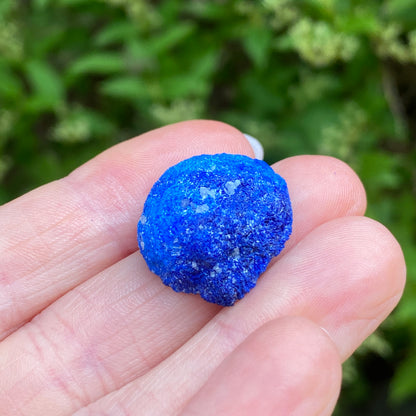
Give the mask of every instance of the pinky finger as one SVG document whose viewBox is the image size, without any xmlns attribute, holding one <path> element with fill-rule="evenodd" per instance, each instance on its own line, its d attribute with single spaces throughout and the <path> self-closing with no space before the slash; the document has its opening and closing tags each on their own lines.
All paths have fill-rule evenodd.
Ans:
<svg viewBox="0 0 416 416">
<path fill-rule="evenodd" d="M 188 403 L 182 415 L 187 416 L 223 415 L 232 416 L 258 415 L 325 416 L 331 415 L 338 397 L 341 383 L 341 362 L 335 346 L 327 335 L 317 325 L 303 318 L 287 317 L 269 322 L 249 336 L 216 370 L 201 389 Z"/>
</svg>

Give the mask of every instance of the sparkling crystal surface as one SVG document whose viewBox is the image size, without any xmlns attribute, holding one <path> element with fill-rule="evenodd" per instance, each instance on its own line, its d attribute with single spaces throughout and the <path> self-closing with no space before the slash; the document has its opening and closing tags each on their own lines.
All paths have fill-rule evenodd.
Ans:
<svg viewBox="0 0 416 416">
<path fill-rule="evenodd" d="M 137 227 L 139 248 L 150 270 L 161 277 L 163 282 L 175 291 L 198 294 L 205 300 L 225 306 L 231 306 L 254 287 L 260 274 L 264 272 L 271 259 L 280 253 L 292 231 L 292 209 L 286 183 L 266 162 L 240 155 L 217 154 L 194 156 L 168 169 L 153 186 L 148 196 Z"/>
</svg>

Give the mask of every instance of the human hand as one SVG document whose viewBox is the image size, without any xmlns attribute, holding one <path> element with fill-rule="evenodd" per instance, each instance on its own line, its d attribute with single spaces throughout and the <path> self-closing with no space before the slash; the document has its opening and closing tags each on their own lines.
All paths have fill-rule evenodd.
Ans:
<svg viewBox="0 0 416 416">
<path fill-rule="evenodd" d="M 136 224 L 151 186 L 168 167 L 194 154 L 227 152 L 253 155 L 252 150 L 242 134 L 229 126 L 216 122 L 195 121 L 181 123 L 153 131 L 109 149 L 64 178 L 35 190 L 0 208 L 0 414 L 33 416 L 160 415 L 331 415 L 340 390 L 341 364 L 397 305 L 404 286 L 405 266 L 401 250 L 397 242 L 383 226 L 363 216 L 366 204 L 365 193 L 360 181 L 350 168 L 338 160 L 321 156 L 297 156 L 279 162 L 272 167 L 287 181 L 293 208 L 293 233 L 285 249 L 260 278 L 256 287 L 232 308 L 223 308 L 206 302 L 197 296 L 175 293 L 150 272 L 136 248 Z"/>
</svg>

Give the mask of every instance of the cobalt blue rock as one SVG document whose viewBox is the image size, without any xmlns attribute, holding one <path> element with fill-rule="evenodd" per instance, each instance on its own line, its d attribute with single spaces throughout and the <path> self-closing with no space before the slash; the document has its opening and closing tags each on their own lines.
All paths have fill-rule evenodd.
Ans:
<svg viewBox="0 0 416 416">
<path fill-rule="evenodd" d="M 176 291 L 197 294 L 209 302 L 230 307 L 254 287 L 260 274 L 264 272 L 271 259 L 280 253 L 291 233 L 292 223 L 292 211 L 287 186 L 283 178 L 274 172 L 270 166 L 263 161 L 240 155 L 217 154 L 196 156 L 181 162 L 167 170 L 153 186 L 147 199 L 137 227 L 139 248 L 150 270 L 161 277 L 162 281 Z"/>
</svg>

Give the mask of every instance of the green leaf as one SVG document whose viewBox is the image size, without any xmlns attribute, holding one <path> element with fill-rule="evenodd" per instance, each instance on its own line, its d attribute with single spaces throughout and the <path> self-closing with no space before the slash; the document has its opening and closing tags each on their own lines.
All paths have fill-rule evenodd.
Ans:
<svg viewBox="0 0 416 416">
<path fill-rule="evenodd" d="M 59 0 L 60 3 L 65 6 L 75 6 L 84 4 L 89 5 L 87 4 L 92 3 L 91 0 Z"/>
<path fill-rule="evenodd" d="M 50 5 L 51 1 L 52 0 L 32 0 L 32 3 L 35 9 L 44 9 Z"/>
<path fill-rule="evenodd" d="M 0 18 L 4 16 L 7 16 L 13 9 L 14 5 L 14 1 L 8 0 L 3 0 L 1 1 L 0 2 Z"/>
<path fill-rule="evenodd" d="M 217 20 L 225 19 L 229 14 L 229 9 L 222 4 L 217 2 L 189 1 L 183 6 L 188 12 L 200 18 L 208 19 Z"/>
<path fill-rule="evenodd" d="M 84 56 L 79 59 L 70 67 L 69 72 L 70 75 L 77 76 L 89 74 L 110 74 L 119 72 L 123 70 L 125 66 L 124 60 L 119 53 L 109 53 L 97 53 L 91 54 Z"/>
<path fill-rule="evenodd" d="M 413 26 L 416 21 L 416 9 L 414 0 L 391 0 L 387 2 L 385 9 L 385 13 L 393 20 L 397 20 L 403 23 L 407 23 Z"/>
<path fill-rule="evenodd" d="M 102 83 L 101 88 L 101 92 L 105 95 L 121 99 L 132 100 L 148 95 L 148 89 L 142 80 L 136 77 L 130 77 L 119 77 L 110 79 Z"/>
<path fill-rule="evenodd" d="M 361 7 L 357 13 L 349 13 L 337 15 L 335 21 L 337 29 L 345 33 L 361 35 L 363 34 L 371 36 L 377 34 L 382 24 L 372 9 Z"/>
<path fill-rule="evenodd" d="M 403 361 L 401 363 L 396 371 L 391 384 L 390 399 L 395 403 L 401 402 L 410 397 L 416 394 L 416 380 L 415 376 L 416 372 L 416 355 L 412 354 Z"/>
<path fill-rule="evenodd" d="M 387 3 L 385 8 L 387 12 L 393 15 L 401 15 L 407 13 L 412 10 L 414 9 L 415 4 L 414 0 L 391 0 L 387 2 L 385 3 Z"/>
<path fill-rule="evenodd" d="M 398 184 L 400 179 L 397 171 L 398 165 L 398 161 L 391 155 L 384 153 L 375 151 L 370 153 L 362 153 L 361 156 L 359 171 L 363 179 L 365 184 L 372 192 L 377 191 L 379 192 L 383 189 L 394 189 Z"/>
<path fill-rule="evenodd" d="M 126 46 L 126 54 L 129 60 L 128 64 L 129 66 L 133 63 L 138 63 L 142 64 L 145 62 L 155 60 L 155 56 L 148 46 L 148 44 L 141 39 L 136 38 L 129 40 Z"/>
<path fill-rule="evenodd" d="M 63 83 L 57 71 L 45 61 L 29 61 L 26 65 L 26 74 L 33 93 L 33 98 L 38 104 L 40 110 L 41 106 L 45 109 L 52 109 L 63 102 L 65 92 Z"/>
<path fill-rule="evenodd" d="M 21 82 L 19 78 L 14 74 L 10 68 L 4 65 L 5 66 L 0 66 L 0 96 L 11 98 L 15 99 L 21 95 L 23 90 Z"/>
<path fill-rule="evenodd" d="M 246 35 L 243 40 L 243 44 L 246 51 L 249 56 L 254 63 L 256 67 L 260 68 L 264 68 L 266 66 L 270 53 L 272 41 L 272 32 L 266 27 L 260 27 L 256 28 L 251 28 Z"/>
<path fill-rule="evenodd" d="M 191 75 L 197 78 L 204 79 L 208 78 L 212 76 L 217 66 L 218 58 L 218 49 L 213 49 L 207 51 L 200 55 L 193 65 L 192 64 L 191 70 L 189 75 Z"/>
<path fill-rule="evenodd" d="M 149 47 L 151 51 L 155 54 L 160 54 L 165 53 L 182 42 L 187 38 L 193 33 L 195 29 L 195 24 L 189 23 L 182 23 L 176 26 L 167 29 L 165 32 L 158 36 L 153 38 L 149 43 Z"/>
<path fill-rule="evenodd" d="M 136 33 L 136 27 L 130 23 L 125 21 L 120 22 L 116 22 L 107 26 L 95 36 L 95 43 L 99 46 L 107 46 L 116 43 L 122 42 L 133 38 Z"/>
<path fill-rule="evenodd" d="M 84 118 L 88 124 L 91 131 L 91 134 L 95 137 L 101 137 L 110 136 L 114 134 L 115 127 L 113 123 L 104 116 L 98 112 L 85 109 L 83 109 L 83 114 Z"/>
<path fill-rule="evenodd" d="M 188 97 L 205 97 L 209 93 L 211 85 L 210 79 L 217 65 L 217 51 L 208 51 L 199 57 L 192 65 L 187 72 L 182 72 L 163 77 L 159 82 L 163 96 L 162 94 L 163 99 L 172 99 Z"/>
</svg>

